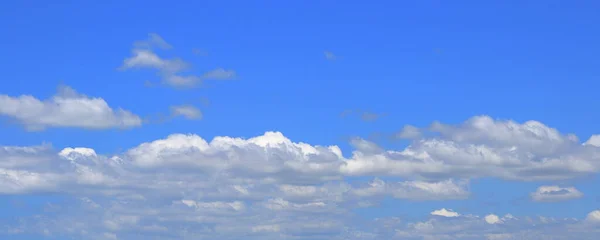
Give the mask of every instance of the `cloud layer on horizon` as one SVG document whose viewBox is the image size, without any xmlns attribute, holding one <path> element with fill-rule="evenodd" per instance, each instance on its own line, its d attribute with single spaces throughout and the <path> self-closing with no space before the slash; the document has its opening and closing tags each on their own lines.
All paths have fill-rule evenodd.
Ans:
<svg viewBox="0 0 600 240">
<path fill-rule="evenodd" d="M 483 177 L 522 181 L 557 181 L 595 174 L 600 170 L 600 147 L 591 140 L 582 143 L 573 134 L 563 134 L 535 120 L 522 123 L 506 120 L 495 120 L 487 116 L 476 116 L 456 126 L 435 122 L 429 128 L 411 129 L 423 133 L 402 150 L 387 150 L 374 143 L 358 138 L 352 140 L 353 153 L 345 153 L 337 146 L 321 146 L 292 141 L 279 132 L 268 132 L 254 138 L 216 137 L 209 141 L 195 134 L 172 134 L 163 139 L 142 143 L 118 155 L 102 155 L 91 148 L 75 146 L 57 151 L 48 145 L 34 146 L 0 146 L 0 193 L 13 195 L 55 193 L 76 199 L 67 206 L 52 206 L 51 212 L 5 224 L 4 234 L 32 232 L 49 236 L 68 236 L 89 239 L 134 239 L 141 236 L 150 239 L 192 239 L 209 236 L 216 239 L 236 239 L 244 235 L 254 239 L 391 239 L 521 239 L 539 235 L 552 239 L 568 239 L 570 233 L 576 232 L 584 239 L 598 229 L 600 213 L 593 209 L 579 220 L 503 215 L 477 216 L 445 209 L 432 209 L 430 220 L 413 222 L 392 218 L 368 220 L 368 229 L 358 227 L 361 221 L 354 216 L 352 209 L 374 207 L 385 197 L 415 201 L 462 200 L 470 197 L 469 180 Z M 532 199 L 543 201 L 572 199 L 582 193 L 574 188 L 543 185 L 532 194 Z M 357 176 L 360 181 L 347 181 Z"/>
</svg>

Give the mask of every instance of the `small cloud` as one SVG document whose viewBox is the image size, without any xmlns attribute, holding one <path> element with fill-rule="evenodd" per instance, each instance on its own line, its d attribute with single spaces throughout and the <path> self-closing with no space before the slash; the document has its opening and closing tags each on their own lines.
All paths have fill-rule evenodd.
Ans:
<svg viewBox="0 0 600 240">
<path fill-rule="evenodd" d="M 163 49 L 170 49 L 173 47 L 165 41 L 162 37 L 155 33 L 150 33 L 149 35 L 148 33 L 148 37 L 146 40 L 138 41 L 135 42 L 134 45 L 135 48 L 151 48 L 155 46 L 156 47 Z"/>
<path fill-rule="evenodd" d="M 431 212 L 431 215 L 446 217 L 456 217 L 460 216 L 460 214 L 451 210 L 452 209 L 448 210 L 444 208 L 437 210 Z"/>
<path fill-rule="evenodd" d="M 600 135 L 592 135 L 583 145 L 589 146 L 600 147 Z"/>
<path fill-rule="evenodd" d="M 336 60 L 337 58 L 337 56 L 331 52 L 329 51 L 325 51 L 324 54 L 326 59 L 329 60 Z"/>
<path fill-rule="evenodd" d="M 340 117 L 346 117 L 353 114 L 357 114 L 363 122 L 364 121 L 375 121 L 382 117 L 386 115 L 385 113 L 381 114 L 379 113 L 375 113 L 367 111 L 353 110 L 346 110 L 340 114 Z"/>
<path fill-rule="evenodd" d="M 176 87 L 191 87 L 196 85 L 200 80 L 200 78 L 196 76 L 192 75 L 185 76 L 177 75 L 171 75 L 169 76 L 164 78 L 164 81 L 170 85 Z"/>
<path fill-rule="evenodd" d="M 226 70 L 222 68 L 219 68 L 212 70 L 203 74 L 202 78 L 204 79 L 208 79 L 223 80 L 235 78 L 236 74 L 233 70 Z"/>
<path fill-rule="evenodd" d="M 557 186 L 541 186 L 534 192 L 530 194 L 533 201 L 540 202 L 553 202 L 564 201 L 583 197 L 583 193 L 573 187 L 565 187 L 565 188 Z"/>
<path fill-rule="evenodd" d="M 486 216 L 485 215 L 484 220 L 489 224 L 497 224 L 502 223 L 502 221 L 497 215 L 493 214 L 490 214 Z"/>
<path fill-rule="evenodd" d="M 418 138 L 422 136 L 422 134 L 419 128 L 416 127 L 411 125 L 405 125 L 401 131 L 396 134 L 396 137 L 402 139 L 414 139 Z"/>
<path fill-rule="evenodd" d="M 158 56 L 157 54 L 150 50 L 142 49 L 134 49 L 132 52 L 132 56 L 124 60 L 122 66 L 118 69 L 125 70 L 139 68 L 146 68 L 155 69 L 160 71 L 164 74 L 174 74 L 181 71 L 188 69 L 190 65 L 186 62 L 182 60 L 177 58 L 169 59 L 164 59 Z"/>
<path fill-rule="evenodd" d="M 364 121 L 374 121 L 378 119 L 384 115 L 385 114 L 380 114 L 369 112 L 363 112 L 361 115 L 361 119 Z"/>
<path fill-rule="evenodd" d="M 361 138 L 353 138 L 350 140 L 350 144 L 357 149 L 361 151 L 371 153 L 376 153 L 381 152 L 384 150 L 381 148 L 376 144 L 372 142 L 365 140 Z"/>
<path fill-rule="evenodd" d="M 189 105 L 180 105 L 176 106 L 171 106 L 171 112 L 172 116 L 182 116 L 186 118 L 187 119 L 194 120 L 198 120 L 202 118 L 202 113 L 200 110 L 193 106 Z"/>
</svg>

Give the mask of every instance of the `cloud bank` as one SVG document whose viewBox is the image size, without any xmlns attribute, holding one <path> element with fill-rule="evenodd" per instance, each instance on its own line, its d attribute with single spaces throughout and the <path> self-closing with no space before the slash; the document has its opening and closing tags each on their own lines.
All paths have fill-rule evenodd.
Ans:
<svg viewBox="0 0 600 240">
<path fill-rule="evenodd" d="M 591 239 L 598 231 L 600 213 L 595 208 L 579 219 L 560 219 L 551 217 L 514 216 L 508 213 L 489 213 L 484 217 L 445 208 L 430 210 L 430 218 L 420 221 L 397 218 L 361 219 L 352 210 L 376 206 L 385 198 L 415 201 L 459 200 L 470 198 L 470 180 L 484 177 L 521 181 L 542 181 L 549 182 L 576 178 L 599 172 L 600 147 L 582 143 L 573 135 L 565 134 L 536 121 L 520 123 L 477 116 L 457 125 L 434 123 L 429 128 L 413 129 L 427 134 L 411 136 L 415 138 L 403 149 L 389 150 L 362 139 L 352 139 L 353 151 L 345 154 L 338 146 L 322 146 L 292 141 L 279 132 L 269 132 L 252 138 L 218 137 L 208 140 L 194 134 L 173 134 L 161 139 L 142 143 L 117 155 L 103 155 L 88 147 L 78 146 L 57 150 L 48 145 L 34 146 L 0 146 L 0 193 L 13 195 L 53 193 L 73 199 L 68 205 L 50 205 L 47 212 L 5 223 L 2 233 L 8 235 L 31 233 L 54 237 L 72 237 L 86 239 L 240 239 L 433 239 L 572 239 L 573 234 L 582 239 Z M 580 192 L 573 187 L 544 186 L 539 187 L 531 196 L 534 201 L 559 201 L 576 198 Z"/>
</svg>

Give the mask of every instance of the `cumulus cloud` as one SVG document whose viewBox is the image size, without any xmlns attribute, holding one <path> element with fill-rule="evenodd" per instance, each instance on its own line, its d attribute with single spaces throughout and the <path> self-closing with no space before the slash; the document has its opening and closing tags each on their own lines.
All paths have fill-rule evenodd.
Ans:
<svg viewBox="0 0 600 240">
<path fill-rule="evenodd" d="M 41 100 L 29 95 L 14 96 L 0 95 L 0 114 L 15 120 L 29 130 L 41 130 L 51 127 L 68 127 L 92 129 L 123 128 L 128 128 L 140 126 L 143 123 L 140 117 L 127 110 L 110 107 L 104 99 L 95 97 L 89 97 L 78 93 L 73 89 L 67 86 L 60 86 L 57 94 L 46 100 Z"/>
<path fill-rule="evenodd" d="M 136 41 L 130 57 L 124 59 L 122 64 L 119 70 L 140 69 L 151 69 L 156 71 L 162 78 L 162 82 L 173 87 L 191 87 L 196 85 L 203 80 L 221 80 L 234 78 L 236 73 L 232 70 L 226 70 L 222 68 L 218 68 L 207 72 L 201 75 L 190 74 L 191 64 L 179 58 L 165 58 L 161 57 L 156 53 L 155 48 L 164 49 L 170 49 L 173 47 L 157 34 L 150 33 L 148 39 L 141 41 Z"/>
<path fill-rule="evenodd" d="M 484 217 L 486 223 L 491 224 L 497 224 L 502 223 L 502 221 L 497 215 L 493 214 L 489 214 Z"/>
<path fill-rule="evenodd" d="M 451 210 L 448 210 L 444 208 L 437 210 L 431 212 L 431 215 L 446 217 L 456 217 L 460 216 L 460 214 Z"/>
<path fill-rule="evenodd" d="M 596 223 L 600 223 L 600 210 L 597 210 L 590 212 L 587 216 L 586 220 L 590 222 Z"/>
<path fill-rule="evenodd" d="M 540 186 L 536 191 L 530 194 L 533 201 L 542 202 L 553 202 L 564 201 L 583 197 L 583 193 L 573 187 L 546 186 Z"/>
</svg>

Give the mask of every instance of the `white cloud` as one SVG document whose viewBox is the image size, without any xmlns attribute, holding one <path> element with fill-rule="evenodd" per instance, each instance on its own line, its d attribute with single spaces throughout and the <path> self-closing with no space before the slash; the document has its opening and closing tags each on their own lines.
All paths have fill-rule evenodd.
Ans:
<svg viewBox="0 0 600 240">
<path fill-rule="evenodd" d="M 591 212 L 587 215 L 586 220 L 593 223 L 600 223 L 600 210 L 596 210 Z"/>
<path fill-rule="evenodd" d="M 159 167 L 186 167 L 219 172 L 221 174 L 237 174 L 238 176 L 249 175 L 256 177 L 270 178 L 293 182 L 318 181 L 340 179 L 338 168 L 343 162 L 337 147 L 329 147 L 313 146 L 302 143 L 293 143 L 278 132 L 267 132 L 263 136 L 247 139 L 224 137 L 216 137 L 210 143 L 196 135 L 186 135 L 178 134 L 170 135 L 168 138 L 142 144 L 128 151 L 127 155 L 137 166 L 154 168 Z"/>
<path fill-rule="evenodd" d="M 57 154 L 62 157 L 70 160 L 74 160 L 80 157 L 88 158 L 89 157 L 97 157 L 97 155 L 94 149 L 88 148 L 81 148 L 83 147 L 73 148 L 67 147 L 62 150 Z"/>
<path fill-rule="evenodd" d="M 502 223 L 502 221 L 497 215 L 493 214 L 488 214 L 490 215 L 486 215 L 484 219 L 485 219 L 485 221 L 489 224 L 497 224 Z"/>
<path fill-rule="evenodd" d="M 156 54 L 150 50 L 144 49 L 133 49 L 131 57 L 125 59 L 122 66 L 122 69 L 139 68 L 150 68 L 157 69 L 161 71 L 165 74 L 171 74 L 176 73 L 189 68 L 189 63 L 177 58 L 171 59 L 162 59 Z"/>
<path fill-rule="evenodd" d="M 447 217 L 456 217 L 460 216 L 460 214 L 451 210 L 448 210 L 444 208 L 437 210 L 431 212 L 431 215 Z"/>
<path fill-rule="evenodd" d="M 532 200 L 539 202 L 553 202 L 564 201 L 583 197 L 583 193 L 573 187 L 546 186 L 540 186 L 536 191 L 530 194 Z"/>
<path fill-rule="evenodd" d="M 202 118 L 202 112 L 197 108 L 193 106 L 189 105 L 178 105 L 176 106 L 171 106 L 171 114 L 174 116 L 182 116 L 188 119 L 192 119 L 193 120 Z"/>
<path fill-rule="evenodd" d="M 421 137 L 422 134 L 420 129 L 414 126 L 410 125 L 405 125 L 402 130 L 398 133 L 397 132 L 396 137 L 403 139 L 415 139 Z"/>
<path fill-rule="evenodd" d="M 598 147 L 600 147 L 600 135 L 593 135 L 583 144 L 586 145 Z"/>
<path fill-rule="evenodd" d="M 0 167 L 0 193 L 5 194 L 17 194 L 33 192 L 51 192 L 58 188 L 59 182 L 63 180 L 60 175 L 52 173 L 39 173 L 22 170 L 2 169 Z"/>
<path fill-rule="evenodd" d="M 143 123 L 140 117 L 126 110 L 120 108 L 116 109 L 111 108 L 105 100 L 101 98 L 94 98 L 79 94 L 74 90 L 67 86 L 60 86 L 57 94 L 51 98 L 46 100 L 40 100 L 30 95 L 23 95 L 16 97 L 5 95 L 0 95 L 0 114 L 12 118 L 16 120 L 30 130 L 42 130 L 49 127 L 72 127 L 92 129 L 123 128 L 128 128 L 140 126 Z"/>
<path fill-rule="evenodd" d="M 207 72 L 200 76 L 184 72 L 191 69 L 191 64 L 179 58 L 161 58 L 153 49 L 154 46 L 164 49 L 169 49 L 173 48 L 163 38 L 156 34 L 151 33 L 147 40 L 135 42 L 132 51 L 132 55 L 124 60 L 122 65 L 119 69 L 124 70 L 140 68 L 153 69 L 157 71 L 162 78 L 163 83 L 175 87 L 193 87 L 203 80 L 207 80 L 218 79 L 216 80 L 230 79 L 235 77 L 235 72 L 232 70 L 226 70 L 222 68 L 218 68 Z"/>
</svg>

